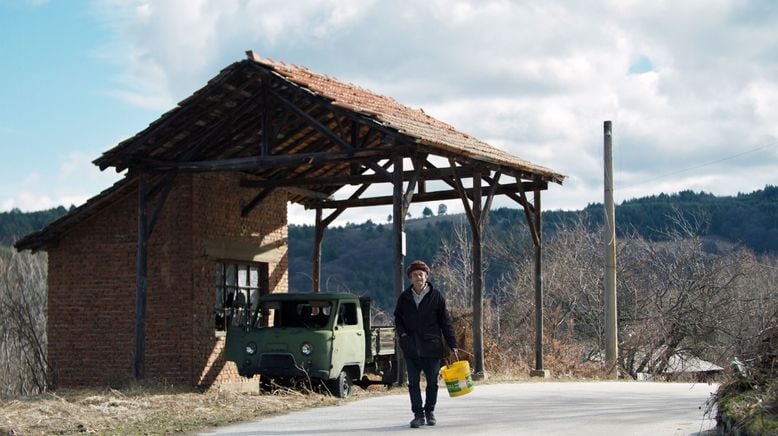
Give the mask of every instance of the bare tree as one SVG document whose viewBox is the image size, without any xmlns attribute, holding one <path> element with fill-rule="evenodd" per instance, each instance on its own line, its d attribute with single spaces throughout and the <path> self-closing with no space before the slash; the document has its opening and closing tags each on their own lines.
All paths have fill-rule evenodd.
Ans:
<svg viewBox="0 0 778 436">
<path fill-rule="evenodd" d="M 678 213 L 662 241 L 649 241 L 637 235 L 622 235 L 618 246 L 619 362 L 623 373 L 635 377 L 641 372 L 664 374 L 671 356 L 690 355 L 725 365 L 736 355 L 755 360 L 760 355 L 758 338 L 775 329 L 778 315 L 778 274 L 774 259 L 756 257 L 751 251 L 736 247 L 717 246 L 698 236 L 706 224 L 704 219 L 692 217 L 687 221 Z M 603 348 L 603 270 L 601 233 L 589 232 L 583 219 L 557 228 L 544 244 L 544 325 L 549 326 L 545 333 L 547 364 L 572 367 L 587 362 L 597 362 Z M 499 345 L 500 356 L 509 356 L 514 360 L 531 359 L 534 334 L 534 296 L 532 246 L 525 232 L 511 232 L 485 239 L 485 261 L 493 270 L 485 294 L 491 314 L 484 326 L 485 342 Z M 471 279 L 470 240 L 463 222 L 435 257 L 435 280 L 446 291 L 453 310 L 470 315 Z"/>
<path fill-rule="evenodd" d="M 433 275 L 431 279 L 445 294 L 449 306 L 453 311 L 472 312 L 472 287 L 473 279 L 472 256 L 472 241 L 463 219 L 454 224 L 454 231 L 451 240 L 444 240 L 433 261 Z"/>
<path fill-rule="evenodd" d="M 748 283 L 770 276 L 758 264 L 750 251 L 738 248 L 710 252 L 699 235 L 699 226 L 704 224 L 704 220 L 690 222 L 677 215 L 671 232 L 666 232 L 666 241 L 650 242 L 637 238 L 631 240 L 620 270 L 620 356 L 622 369 L 634 377 L 641 372 L 656 374 L 664 373 L 672 356 L 690 355 L 724 363 L 737 353 L 738 344 L 758 335 L 762 321 L 775 311 L 775 288 L 753 289 Z"/>
<path fill-rule="evenodd" d="M 46 254 L 31 255 L 26 253 L 18 253 L 9 249 L 1 249 L 0 254 L 0 357 L 0 387 L 4 396 L 39 393 L 46 390 L 50 384 L 47 378 L 48 364 L 46 357 L 46 302 L 47 298 L 46 283 Z"/>
</svg>

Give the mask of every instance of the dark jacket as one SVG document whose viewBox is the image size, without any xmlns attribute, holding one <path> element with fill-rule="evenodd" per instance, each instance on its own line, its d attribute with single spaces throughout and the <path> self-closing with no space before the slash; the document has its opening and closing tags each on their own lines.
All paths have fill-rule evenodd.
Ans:
<svg viewBox="0 0 778 436">
<path fill-rule="evenodd" d="M 445 297 L 428 282 L 430 290 L 424 297 L 417 308 L 412 295 L 413 291 L 412 286 L 403 291 L 398 299 L 395 310 L 395 326 L 401 348 L 405 356 L 410 358 L 425 357 L 432 357 L 441 358 L 446 356 L 448 352 L 443 343 L 443 337 L 449 348 L 457 348 L 450 316 L 446 307 Z"/>
</svg>

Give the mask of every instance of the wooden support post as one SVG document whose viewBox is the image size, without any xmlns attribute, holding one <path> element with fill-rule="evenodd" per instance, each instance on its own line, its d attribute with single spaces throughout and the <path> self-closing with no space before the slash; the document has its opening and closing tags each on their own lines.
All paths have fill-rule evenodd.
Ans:
<svg viewBox="0 0 778 436">
<path fill-rule="evenodd" d="M 531 376 L 538 377 L 549 377 L 550 372 L 544 369 L 543 352 L 544 354 L 543 321 L 543 306 L 544 296 L 542 272 L 542 228 L 541 195 L 540 190 L 534 190 L 534 223 L 537 240 L 535 245 L 534 256 L 535 310 L 535 326 L 536 330 L 535 349 L 535 369 L 531 372 Z"/>
<path fill-rule="evenodd" d="M 483 280 L 482 257 L 483 248 L 482 239 L 481 216 L 483 212 L 481 205 L 481 174 L 477 172 L 473 176 L 472 182 L 473 186 L 472 210 L 474 219 L 471 221 L 472 237 L 473 235 L 472 246 L 473 294 L 472 298 L 473 316 L 473 336 L 474 368 L 473 378 L 477 380 L 483 380 L 486 376 L 485 372 L 483 338 Z"/>
<path fill-rule="evenodd" d="M 261 93 L 262 103 L 262 112 L 261 123 L 262 133 L 260 151 L 260 156 L 271 156 L 271 131 L 269 111 L 270 109 L 268 102 L 269 101 L 268 94 L 269 81 L 267 77 L 262 78 L 262 89 Z"/>
<path fill-rule="evenodd" d="M 394 157 L 393 180 L 393 245 L 394 251 L 393 274 L 396 301 L 404 290 L 404 257 L 405 253 L 404 240 L 404 222 L 405 212 L 403 202 L 403 157 Z M 397 383 L 403 386 L 406 382 L 406 369 L 405 364 L 399 344 L 399 338 L 395 337 L 395 343 L 397 360 Z"/>
<path fill-rule="evenodd" d="M 145 340 L 145 319 L 147 284 L 147 239 L 148 235 L 146 227 L 146 215 L 147 189 L 144 175 L 141 172 L 138 176 L 138 233 L 136 263 L 136 284 L 135 329 L 134 374 L 135 380 L 142 380 L 144 376 Z"/>
<path fill-rule="evenodd" d="M 322 209 L 317 207 L 315 218 L 315 232 L 314 239 L 313 256 L 312 260 L 313 264 L 312 279 L 312 292 L 316 293 L 320 292 L 321 257 L 321 249 L 325 226 L 322 220 Z"/>
</svg>

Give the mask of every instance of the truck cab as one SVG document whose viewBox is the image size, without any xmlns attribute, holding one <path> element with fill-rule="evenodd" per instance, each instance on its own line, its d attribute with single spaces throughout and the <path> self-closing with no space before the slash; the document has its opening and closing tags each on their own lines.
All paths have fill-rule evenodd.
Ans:
<svg viewBox="0 0 778 436">
<path fill-rule="evenodd" d="M 348 396 L 354 383 L 362 385 L 367 382 L 366 373 L 385 373 L 387 368 L 391 368 L 394 354 L 393 342 L 390 348 L 387 343 L 389 335 L 394 336 L 393 327 L 370 328 L 370 300 L 346 293 L 296 293 L 292 294 L 269 294 L 261 296 L 257 303 L 241 311 L 240 319 L 234 319 L 227 330 L 226 359 L 235 362 L 240 376 L 249 377 L 259 374 L 261 386 L 273 382 L 279 384 L 291 384 L 297 381 L 306 381 L 312 384 L 322 380 L 331 393 L 340 397 Z"/>
</svg>

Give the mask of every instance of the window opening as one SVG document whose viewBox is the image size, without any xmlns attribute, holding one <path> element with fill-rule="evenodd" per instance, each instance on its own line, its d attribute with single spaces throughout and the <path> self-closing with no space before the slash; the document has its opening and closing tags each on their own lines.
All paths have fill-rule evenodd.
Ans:
<svg viewBox="0 0 778 436">
<path fill-rule="evenodd" d="M 343 303 L 340 307 L 338 317 L 338 325 L 358 325 L 357 314 L 356 303 Z"/>
<path fill-rule="evenodd" d="M 272 313 L 272 323 L 268 323 L 268 327 L 279 328 L 295 327 L 310 328 L 316 329 L 329 327 L 330 323 L 332 307 L 332 303 L 328 301 L 269 301 L 262 304 L 261 313 Z"/>
<path fill-rule="evenodd" d="M 224 261 L 217 263 L 215 274 L 215 331 L 219 334 L 225 332 L 229 325 L 255 325 L 261 320 L 257 310 L 259 296 L 269 292 L 268 273 L 268 263 L 248 263 L 228 262 Z"/>
</svg>

